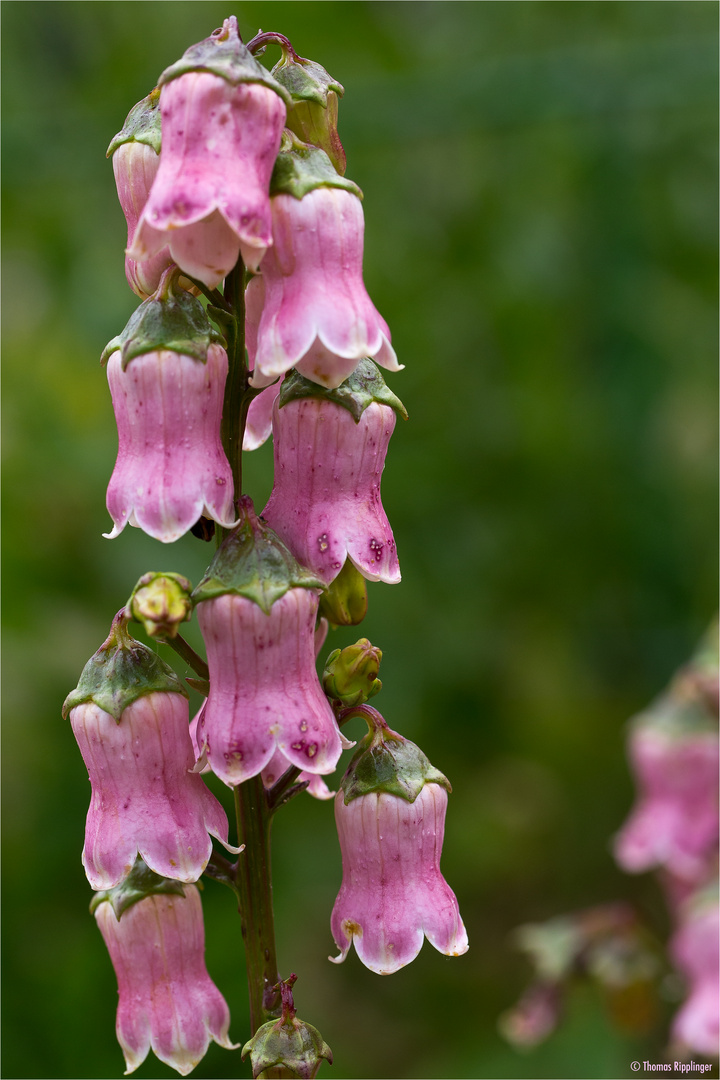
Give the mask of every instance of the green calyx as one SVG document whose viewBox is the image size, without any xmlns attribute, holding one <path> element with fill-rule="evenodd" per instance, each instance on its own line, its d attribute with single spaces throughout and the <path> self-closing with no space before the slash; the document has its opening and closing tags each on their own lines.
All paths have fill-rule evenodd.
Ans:
<svg viewBox="0 0 720 1080">
<path fill-rule="evenodd" d="M 177 285 L 178 268 L 171 267 L 164 273 L 157 291 L 136 309 L 122 332 L 108 343 L 101 356 L 101 363 L 105 365 L 112 353 L 119 349 L 122 357 L 122 369 L 125 370 L 132 359 L 145 354 L 163 351 L 177 352 L 205 364 L 210 345 L 214 343 L 225 346 L 226 341 L 211 323 L 200 300 Z"/>
<path fill-rule="evenodd" d="M 297 1019 L 291 989 L 297 978 L 294 974 L 273 989 L 279 989 L 282 997 L 282 1016 L 277 1020 L 264 1023 L 243 1047 L 241 1053 L 242 1060 L 250 1053 L 253 1077 L 257 1078 L 272 1068 L 284 1067 L 292 1076 L 310 1080 L 316 1076 L 322 1060 L 333 1062 L 332 1051 L 315 1027 Z"/>
<path fill-rule="evenodd" d="M 389 389 L 377 365 L 369 358 L 361 359 L 352 374 L 336 389 L 327 389 L 305 378 L 294 369 L 288 373 L 283 381 L 278 398 L 278 407 L 282 408 L 290 402 L 307 398 L 315 398 L 333 403 L 347 409 L 358 424 L 365 409 L 374 402 L 391 407 L 402 419 L 407 419 L 408 414 L 400 399 Z"/>
<path fill-rule="evenodd" d="M 189 695 L 173 670 L 157 655 L 130 635 L 127 630 L 127 617 L 123 608 L 114 619 L 108 638 L 83 668 L 78 685 L 68 696 L 63 705 L 62 716 L 66 717 L 71 709 L 81 704 L 92 702 L 119 722 L 124 710 L 136 700 L 147 694 L 161 692 L 176 692 L 187 698 Z"/>
<path fill-rule="evenodd" d="M 94 913 L 103 902 L 110 903 L 118 920 L 134 904 L 150 896 L 165 894 L 185 896 L 183 884 L 179 881 L 162 877 L 149 869 L 141 857 L 138 855 L 131 871 L 121 883 L 113 888 L 96 893 L 90 904 L 90 912 Z"/>
<path fill-rule="evenodd" d="M 320 64 L 291 53 L 287 49 L 281 59 L 272 70 L 271 74 L 290 94 L 293 104 L 299 101 L 311 101 L 326 109 L 328 103 L 328 96 L 331 92 L 342 98 L 345 88 L 327 72 Z"/>
<path fill-rule="evenodd" d="M 137 142 L 149 145 L 159 155 L 161 151 L 161 114 L 159 106 L 160 96 L 160 90 L 156 87 L 150 94 L 135 105 L 130 111 L 120 132 L 114 136 L 105 155 L 109 158 L 123 144 L 131 142 Z"/>
<path fill-rule="evenodd" d="M 258 83 L 272 90 L 280 96 L 288 108 L 292 106 L 292 98 L 288 92 L 250 53 L 240 38 L 236 16 L 225 19 L 223 26 L 209 37 L 187 49 L 181 58 L 163 71 L 158 82 L 160 87 L 183 75 L 194 72 L 203 72 L 219 76 L 233 85 L 245 83 Z"/>
<path fill-rule="evenodd" d="M 451 792 L 451 786 L 447 778 L 432 765 L 427 757 L 418 746 L 390 729 L 380 714 L 373 708 L 365 705 L 347 711 L 339 716 L 342 721 L 359 714 L 368 722 L 369 732 L 359 743 L 341 783 L 345 806 L 354 799 L 372 793 L 387 793 L 413 803 L 426 783 L 435 783 Z"/>
<path fill-rule="evenodd" d="M 323 688 L 327 696 L 347 707 L 351 707 L 363 704 L 376 695 L 383 686 L 378 676 L 382 653 L 380 649 L 373 646 L 367 638 L 361 638 L 355 644 L 342 649 L 336 649 L 327 658 L 322 678 Z"/>
<path fill-rule="evenodd" d="M 226 538 L 218 550 L 205 575 L 192 594 L 194 605 L 227 594 L 239 595 L 255 602 L 268 615 L 273 604 L 294 587 L 322 589 L 324 584 L 309 571 L 302 567 L 274 531 L 264 524 L 255 513 L 252 501 L 247 495 L 239 500 L 239 524 Z"/>
<path fill-rule="evenodd" d="M 286 128 L 283 134 L 279 153 L 276 159 L 270 183 L 270 195 L 288 194 L 297 199 L 301 199 L 310 192 L 318 188 L 327 187 L 343 189 L 362 199 L 362 192 L 358 185 L 339 174 L 325 150 L 302 141 L 290 130 Z"/>
</svg>

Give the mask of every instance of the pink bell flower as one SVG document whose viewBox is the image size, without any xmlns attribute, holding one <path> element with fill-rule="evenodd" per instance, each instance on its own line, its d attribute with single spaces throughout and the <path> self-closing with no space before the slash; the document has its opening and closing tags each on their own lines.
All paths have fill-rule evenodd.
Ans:
<svg viewBox="0 0 720 1080">
<path fill-rule="evenodd" d="M 131 259 L 147 260 L 169 245 L 172 258 L 184 272 L 213 290 L 232 269 L 241 253 L 246 265 L 255 270 L 272 240 L 269 186 L 286 116 L 286 106 L 281 96 L 268 86 L 255 82 L 234 83 L 207 71 L 190 71 L 164 83 L 161 93 L 163 143 L 159 170 L 127 254 Z"/>
<path fill-rule="evenodd" d="M 160 156 L 151 146 L 140 142 L 129 142 L 121 145 L 113 153 L 112 162 L 119 200 L 127 223 L 129 249 L 131 247 L 139 219 L 145 206 L 160 163 Z M 173 264 L 169 247 L 165 245 L 148 259 L 139 260 L 126 255 L 125 262 L 126 277 L 131 288 L 140 298 L 145 299 L 156 291 L 164 271 Z"/>
<path fill-rule="evenodd" d="M 223 395 L 227 372 L 227 356 L 220 344 L 209 345 L 206 364 L 174 351 L 160 350 L 137 356 L 123 370 L 121 350 L 112 352 L 106 366 L 118 430 L 119 452 L 107 493 L 107 507 L 115 525 L 107 537 L 116 538 L 129 522 L 154 538 L 170 544 L 188 531 L 203 514 L 227 528 L 235 523 L 232 473 L 220 441 Z"/>
<path fill-rule="evenodd" d="M 260 275 L 251 281 L 247 290 L 246 326 L 248 354 L 254 370 L 251 383 L 261 387 L 294 367 L 310 380 L 328 388 L 337 388 L 366 356 L 392 371 L 401 370 L 391 344 L 388 327 L 370 300 L 362 278 L 364 224 L 361 200 L 349 191 L 332 187 L 318 187 L 299 199 L 283 193 L 272 197 L 272 246 L 263 257 Z"/>
<path fill-rule="evenodd" d="M 335 580 L 348 557 L 367 580 L 397 583 L 401 578 L 394 536 L 381 502 L 380 485 L 388 444 L 397 419 L 392 408 L 374 401 L 366 407 L 357 423 L 349 410 L 326 399 L 311 398 L 288 401 L 282 408 L 275 404 L 273 422 L 274 460 L 274 488 L 262 515 L 302 564 L 310 568 L 326 585 Z"/>
<path fill-rule="evenodd" d="M 339 791 L 335 800 L 335 814 L 342 855 L 343 881 L 331 916 L 331 930 L 340 955 L 332 960 L 343 962 L 353 942 L 362 964 L 378 974 L 391 974 L 412 961 L 419 953 L 425 936 L 437 950 L 447 955 L 459 956 L 468 950 L 468 941 L 455 896 L 439 870 L 448 793 L 436 783 L 425 783 L 413 802 L 384 792 L 360 795 L 345 805 L 343 791 Z"/>
<path fill-rule="evenodd" d="M 190 738 L 188 701 L 176 692 L 153 692 L 137 698 L 123 710 L 119 721 L 90 700 L 71 709 L 69 718 L 92 784 L 92 797 L 87 817 L 83 862 L 88 879 L 94 890 L 114 888 L 131 870 L 139 853 L 150 869 L 163 876 L 185 882 L 197 881 L 211 856 L 213 835 L 227 847 L 228 823 L 224 809 L 199 776 L 192 772 L 196 760 Z"/>
<path fill-rule="evenodd" d="M 207 652 L 211 689 L 197 728 L 198 746 L 204 749 L 212 771 L 231 787 L 265 771 L 279 749 L 287 763 L 313 775 L 333 772 L 342 750 L 340 734 L 331 708 L 321 688 L 315 666 L 314 639 L 318 597 L 315 589 L 294 587 L 275 600 L 267 615 L 255 601 L 230 593 L 199 602 L 196 609 Z"/>
<path fill-rule="evenodd" d="M 720 1050 L 720 991 L 719 987 L 720 911 L 715 896 L 711 901 L 691 903 L 686 906 L 683 922 L 671 941 L 670 950 L 675 962 L 687 980 L 689 989 L 688 997 L 674 1019 L 672 1033 L 675 1039 L 692 1052 L 716 1058 Z"/>
<path fill-rule="evenodd" d="M 676 734 L 648 725 L 636 726 L 631 735 L 629 753 L 639 792 L 638 800 L 628 820 L 615 838 L 614 850 L 617 861 L 626 871 L 636 873 L 662 866 L 680 879 L 701 882 L 707 875 L 718 841 L 718 771 L 719 749 L 717 733 L 698 731 Z"/>
<path fill-rule="evenodd" d="M 126 909 L 118 920 L 110 902 L 101 902 L 95 911 L 95 917 L 108 949 L 118 982 L 119 998 L 115 1031 L 127 1064 L 126 1075 L 140 1067 L 151 1048 L 158 1058 L 185 1077 L 204 1057 L 211 1040 L 228 1049 L 237 1048 L 228 1037 L 230 1014 L 225 1000 L 208 975 L 204 957 L 205 948 L 203 918 L 199 892 L 195 886 L 188 885 L 184 896 L 161 894 L 147 896 Z"/>
</svg>

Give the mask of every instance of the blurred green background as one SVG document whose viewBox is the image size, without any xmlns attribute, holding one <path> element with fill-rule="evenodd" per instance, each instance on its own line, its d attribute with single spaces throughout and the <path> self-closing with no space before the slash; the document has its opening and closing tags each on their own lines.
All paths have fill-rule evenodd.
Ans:
<svg viewBox="0 0 720 1080">
<path fill-rule="evenodd" d="M 536 1051 L 518 1055 L 497 1034 L 497 1018 L 520 994 L 529 971 L 508 940 L 514 926 L 613 898 L 629 898 L 659 936 L 668 933 L 663 904 L 653 878 L 628 879 L 615 868 L 608 845 L 633 800 L 622 729 L 689 655 L 713 613 L 716 593 L 716 2 L 326 2 L 6 2 L 2 4 L 4 477 L 4 1077 L 119 1077 L 124 1065 L 114 1037 L 115 981 L 89 902 L 80 856 L 89 791 L 84 765 L 59 707 L 138 577 L 147 569 L 175 569 L 197 581 L 213 551 L 189 535 L 169 550 L 130 528 L 110 543 L 104 496 L 117 448 L 113 414 L 99 354 L 137 305 L 122 272 L 125 227 L 105 149 L 130 108 L 184 50 L 236 12 L 246 41 L 258 28 L 279 30 L 346 85 L 339 121 L 351 176 L 365 192 L 366 282 L 407 370 L 389 380 L 411 414 L 393 436 L 382 493 L 400 551 L 403 585 L 372 588 L 364 633 L 384 649 L 380 708 L 392 725 L 417 742 L 453 781 L 443 867 L 459 898 L 472 945 L 466 957 L 448 960 L 426 945 L 417 961 L 391 978 L 375 977 L 352 956 L 340 968 L 330 964 L 329 915 L 341 876 L 331 807 L 302 796 L 276 820 L 274 857 L 281 971 L 297 971 L 299 1013 L 320 1028 L 335 1052 L 334 1077 L 625 1077 L 633 1058 L 661 1061 L 671 1004 L 645 1035 L 614 1028 L 595 989 L 578 986 L 560 1032 Z M 204 891 L 210 972 L 230 1003 L 235 1040 L 248 1035 L 243 951 L 230 892 L 210 881 Z M 248 1064 L 213 1045 L 195 1076 L 249 1076 Z M 268 445 L 247 464 L 249 491 L 261 507 L 271 485 L 272 453 Z M 174 1076 L 150 1054 L 138 1077 Z M 328 645 L 348 644 L 358 633 L 337 631 Z"/>
</svg>

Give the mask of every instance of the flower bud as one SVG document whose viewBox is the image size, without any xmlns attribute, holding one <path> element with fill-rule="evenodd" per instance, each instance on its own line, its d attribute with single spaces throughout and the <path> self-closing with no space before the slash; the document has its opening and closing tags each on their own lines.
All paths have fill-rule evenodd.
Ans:
<svg viewBox="0 0 720 1080">
<path fill-rule="evenodd" d="M 320 600 L 319 611 L 334 627 L 357 625 L 363 620 L 367 612 L 368 601 L 366 580 L 359 572 L 350 559 L 346 559 L 344 566 L 322 594 Z"/>
<path fill-rule="evenodd" d="M 227 373 L 227 357 L 219 334 L 211 325 L 199 300 L 173 285 L 173 271 L 168 271 L 155 294 L 138 308 L 121 334 L 107 345 L 104 354 L 118 430 L 118 457 L 107 491 L 107 507 L 115 525 L 108 538 L 116 538 L 128 523 L 169 544 L 189 530 L 203 515 L 229 528 L 234 524 L 232 473 L 221 444 L 220 433 L 224 390 Z"/>
<path fill-rule="evenodd" d="M 177 634 L 179 623 L 191 619 L 192 605 L 190 595 L 193 587 L 187 579 L 177 573 L 164 573 L 150 572 L 143 575 L 135 587 L 126 607 L 127 616 L 140 622 L 148 635 L 152 637 L 174 638 Z"/>
<path fill-rule="evenodd" d="M 346 706 L 354 706 L 363 704 L 378 693 L 382 686 L 378 674 L 382 653 L 380 649 L 371 645 L 368 639 L 362 637 L 356 643 L 341 650 L 337 649 L 328 656 L 322 678 L 323 688 L 328 696 Z"/>
<path fill-rule="evenodd" d="M 241 498 L 241 525 L 226 538 L 193 595 L 207 652 L 210 675 L 209 697 L 197 728 L 197 744 L 205 750 L 211 769 L 227 784 L 233 786 L 265 770 L 278 748 L 289 763 L 314 775 L 332 772 L 343 749 L 334 716 L 320 685 L 315 666 L 315 634 L 319 580 L 302 568 L 274 533 L 257 520 L 250 498 Z"/>
<path fill-rule="evenodd" d="M 115 619 L 109 637 L 85 667 L 77 688 L 67 697 L 62 715 L 69 716 L 93 789 L 87 818 L 83 862 L 89 882 L 95 890 L 115 887 L 130 871 L 139 853 L 153 871 L 165 877 L 190 882 L 199 879 L 212 853 L 211 834 L 227 846 L 228 824 L 224 809 L 193 770 L 195 758 L 190 737 L 187 693 L 172 670 L 150 650 L 129 636 L 123 611 Z"/>
<path fill-rule="evenodd" d="M 390 392 L 372 361 L 363 361 L 349 379 L 334 391 L 326 391 L 296 373 L 285 378 L 274 408 L 273 427 L 275 474 L 273 491 L 262 515 L 303 564 L 307 566 L 327 585 L 337 577 L 348 559 L 366 579 L 395 583 L 401 579 L 394 537 L 381 501 L 380 486 L 389 441 L 395 425 L 395 413 L 406 414 L 401 402 Z M 361 606 L 353 599 L 355 612 Z"/>
<path fill-rule="evenodd" d="M 284 125 L 289 95 L 252 56 L 240 40 L 234 15 L 211 37 L 187 50 L 182 59 L 166 70 L 160 78 L 163 143 L 159 170 L 127 255 L 134 259 L 148 259 L 168 244 L 173 259 L 189 277 L 200 280 L 212 290 L 234 267 L 240 253 L 248 266 L 255 270 L 272 239 L 269 199 L 270 180 Z"/>
<path fill-rule="evenodd" d="M 338 174 L 344 175 L 346 167 L 346 156 L 337 131 L 338 107 L 338 98 L 344 95 L 344 88 L 338 81 L 333 79 L 319 63 L 299 57 L 293 50 L 285 48 L 281 59 L 272 71 L 272 75 L 291 94 L 292 106 L 288 111 L 286 126 L 304 142 L 320 147 L 328 156 Z"/>
<path fill-rule="evenodd" d="M 390 974 L 412 961 L 420 951 L 425 936 L 441 953 L 457 956 L 467 951 L 468 943 L 455 895 L 446 883 L 439 867 L 449 784 L 417 746 L 389 729 L 380 715 L 369 706 L 360 706 L 357 713 L 366 719 L 371 730 L 358 746 L 335 800 L 335 813 L 343 865 L 343 880 L 331 917 L 331 930 L 340 954 L 333 962 L 343 962 L 353 942 L 362 964 L 378 974 Z"/>
<path fill-rule="evenodd" d="M 261 387 L 294 367 L 308 379 L 326 388 L 337 388 L 354 370 L 361 359 L 369 356 L 391 371 L 401 370 L 390 342 L 390 330 L 371 302 L 362 279 L 364 224 L 362 206 L 357 195 L 336 186 L 319 186 L 300 196 L 281 192 L 272 197 L 272 245 L 263 258 L 260 275 L 250 282 L 247 289 L 248 354 L 253 368 L 252 385 Z M 303 180 L 298 190 L 303 191 L 306 185 Z"/>
<path fill-rule="evenodd" d="M 327 1060 L 331 1065 L 333 1060 L 332 1052 L 317 1029 L 297 1018 L 291 989 L 297 978 L 293 973 L 286 981 L 281 981 L 278 987 L 282 997 L 282 1016 L 276 1021 L 271 1021 L 261 1026 L 243 1048 L 241 1055 L 243 1060 L 249 1052 L 254 1078 L 273 1068 L 284 1067 L 293 1076 L 309 1080 L 315 1077 L 323 1060 Z"/>
<path fill-rule="evenodd" d="M 117 978 L 119 995 L 116 1030 L 129 1073 L 139 1068 L 151 1048 L 158 1058 L 184 1076 L 191 1072 L 206 1053 L 211 1039 L 227 1049 L 236 1049 L 228 1035 L 230 1016 L 227 1004 L 207 973 L 204 956 L 204 926 L 199 892 L 194 885 L 184 885 L 179 896 L 161 880 L 146 891 L 141 882 L 134 898 L 124 904 L 108 893 L 96 897 L 91 907 L 109 952 Z"/>
</svg>

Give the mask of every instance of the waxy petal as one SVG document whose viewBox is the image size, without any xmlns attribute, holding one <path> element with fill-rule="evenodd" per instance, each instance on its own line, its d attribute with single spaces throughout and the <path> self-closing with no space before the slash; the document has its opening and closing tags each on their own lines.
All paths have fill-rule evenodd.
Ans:
<svg viewBox="0 0 720 1080">
<path fill-rule="evenodd" d="M 92 702 L 76 706 L 70 713 L 71 724 L 87 768 L 93 792 L 87 818 L 83 861 L 89 882 L 96 891 L 114 887 L 129 873 L 139 853 L 152 870 L 163 876 L 187 882 L 196 881 L 203 872 L 212 851 L 211 835 L 226 844 L 228 839 L 228 820 L 222 807 L 193 769 L 195 759 L 189 731 L 187 700 L 177 693 L 150 693 L 139 698 L 124 710 L 119 722 Z"/>
<path fill-rule="evenodd" d="M 348 556 L 366 579 L 395 583 L 401 579 L 394 536 L 381 502 L 380 485 L 388 445 L 396 420 L 393 409 L 375 402 L 366 407 L 358 424 L 348 410 L 332 402 L 311 398 L 289 402 L 280 410 L 276 403 L 273 422 L 275 474 L 274 488 L 262 515 L 299 560 L 328 584 L 338 575 Z"/>
</svg>

